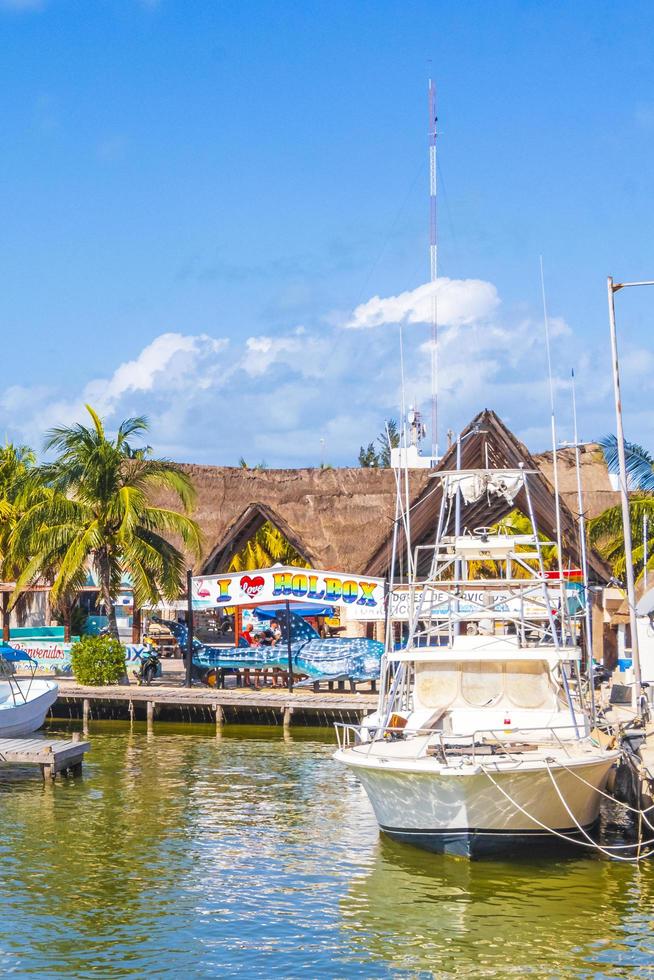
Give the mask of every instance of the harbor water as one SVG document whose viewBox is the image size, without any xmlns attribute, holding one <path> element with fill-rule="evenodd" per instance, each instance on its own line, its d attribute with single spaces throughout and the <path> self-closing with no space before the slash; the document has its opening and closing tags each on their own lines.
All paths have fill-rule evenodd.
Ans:
<svg viewBox="0 0 654 980">
<path fill-rule="evenodd" d="M 280 729 L 226 727 L 218 738 L 212 728 L 157 725 L 149 733 L 144 725 L 92 724 L 83 777 L 44 785 L 34 772 L 14 769 L 0 773 L 2 815 L 0 913 L 0 971 L 21 976 L 120 977 L 450 977 L 651 977 L 654 969 L 654 863 L 633 867 L 587 856 L 525 860 L 518 863 L 466 860 L 427 854 L 380 839 L 368 802 L 353 776 L 331 760 L 334 740 L 330 731 L 295 730 L 285 737 Z M 53 725 L 50 733 L 70 731 Z"/>
</svg>

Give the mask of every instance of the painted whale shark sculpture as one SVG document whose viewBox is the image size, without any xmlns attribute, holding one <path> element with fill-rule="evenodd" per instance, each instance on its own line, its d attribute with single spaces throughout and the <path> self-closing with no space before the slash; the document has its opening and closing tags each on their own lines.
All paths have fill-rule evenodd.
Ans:
<svg viewBox="0 0 654 980">
<path fill-rule="evenodd" d="M 379 677 L 381 657 L 383 653 L 383 643 L 363 638 L 323 638 L 299 615 L 290 613 L 291 656 L 294 673 L 305 674 L 312 680 L 346 677 L 358 681 L 375 679 Z M 285 612 L 277 612 L 275 616 L 282 630 L 282 640 L 276 646 L 242 646 L 230 648 L 206 645 L 193 637 L 193 662 L 197 676 L 203 676 L 209 669 L 226 668 L 250 668 L 277 667 L 288 670 L 287 617 Z M 162 619 L 156 621 L 167 627 L 175 637 L 183 651 L 186 649 L 188 633 L 186 624 Z"/>
</svg>

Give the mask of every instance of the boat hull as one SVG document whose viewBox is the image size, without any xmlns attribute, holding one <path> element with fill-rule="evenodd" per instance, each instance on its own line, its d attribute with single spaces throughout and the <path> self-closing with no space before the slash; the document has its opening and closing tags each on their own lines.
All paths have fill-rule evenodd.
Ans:
<svg viewBox="0 0 654 980">
<path fill-rule="evenodd" d="M 403 831 L 384 827 L 380 827 L 381 832 L 395 841 L 435 853 L 446 854 L 473 859 L 477 858 L 518 856 L 537 851 L 542 853 L 556 848 L 558 854 L 562 850 L 572 850 L 580 845 L 565 841 L 546 831 L 539 831 L 518 833 L 514 831 L 503 832 L 471 829 L 442 831 L 429 830 L 420 832 L 412 831 Z M 585 840 L 583 834 L 575 828 L 556 828 L 559 832 L 578 841 Z M 595 823 L 583 829 L 589 834 Z"/>
<path fill-rule="evenodd" d="M 552 763 L 550 767 L 555 785 L 546 766 L 504 769 L 490 765 L 484 768 L 473 766 L 447 771 L 416 767 L 400 768 L 397 763 L 376 760 L 365 765 L 365 756 L 346 748 L 335 756 L 354 770 L 364 786 L 381 830 L 393 839 L 427 850 L 470 857 L 507 854 L 555 844 L 565 847 L 566 843 L 556 833 L 584 840 L 577 824 L 587 831 L 598 821 L 601 796 L 595 789 L 604 790 L 609 772 L 615 760 L 615 753 L 581 763 L 568 760 L 564 766 Z M 557 795 L 557 786 L 565 802 Z"/>
<path fill-rule="evenodd" d="M 14 682 L 21 688 L 25 695 L 27 701 L 14 703 L 14 698 L 7 698 L 0 703 L 0 738 L 20 737 L 36 731 L 43 726 L 47 713 L 58 697 L 58 686 L 55 682 L 47 680 L 37 680 L 31 681 L 19 680 Z"/>
</svg>

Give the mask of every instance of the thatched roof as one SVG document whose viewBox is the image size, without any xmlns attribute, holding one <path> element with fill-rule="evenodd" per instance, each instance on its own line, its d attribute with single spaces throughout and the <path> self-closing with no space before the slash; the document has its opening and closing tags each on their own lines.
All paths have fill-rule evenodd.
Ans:
<svg viewBox="0 0 654 980">
<path fill-rule="evenodd" d="M 383 575 L 389 571 L 393 523 L 395 515 L 395 476 L 391 469 L 364 468 L 263 470 L 193 465 L 183 465 L 198 490 L 195 516 L 205 536 L 204 555 L 196 571 L 211 573 L 225 570 L 231 559 L 266 520 L 272 522 L 303 557 L 315 567 Z M 464 429 L 464 434 L 479 427 L 480 433 L 463 440 L 463 466 L 485 465 L 487 453 L 490 465 L 516 466 L 521 462 L 540 473 L 529 480 L 539 529 L 552 538 L 555 534 L 555 513 L 551 480 L 551 453 L 532 456 L 493 412 L 483 411 Z M 430 470 L 410 471 L 413 545 L 422 543 L 433 537 L 440 499 Z M 576 564 L 579 560 L 576 520 L 577 510 L 574 452 L 565 448 L 558 459 L 562 501 L 563 526 L 567 557 Z M 594 446 L 582 449 L 582 476 L 589 517 L 616 502 L 602 458 Z M 464 508 L 463 524 L 472 527 L 502 518 L 509 508 L 501 500 L 491 516 L 483 501 L 478 513 Z M 605 580 L 610 574 L 602 560 L 593 556 L 593 572 L 596 580 Z M 440 469 L 454 468 L 455 448 L 451 448 L 440 463 Z M 526 503 L 517 498 L 516 505 L 526 513 Z"/>
<path fill-rule="evenodd" d="M 605 510 L 620 503 L 619 493 L 612 488 L 607 468 L 602 451 L 597 444 L 588 444 L 580 447 L 580 467 L 585 517 L 589 519 L 596 517 Z M 562 498 L 574 514 L 578 515 L 577 480 L 576 475 L 575 452 L 572 448 L 565 447 L 557 451 L 557 464 L 559 487 Z M 534 455 L 533 459 L 548 481 L 553 485 L 552 451 Z"/>
<path fill-rule="evenodd" d="M 200 570 L 208 574 L 226 569 L 232 557 L 267 519 L 271 521 L 302 556 L 315 567 L 364 573 L 371 554 L 390 538 L 395 512 L 395 478 L 392 470 L 370 468 L 254 470 L 240 468 L 187 465 L 183 468 L 191 476 L 197 491 L 197 506 L 194 516 L 200 525 L 205 539 L 205 551 Z M 416 496 L 429 479 L 425 470 L 411 473 L 411 492 Z"/>
<path fill-rule="evenodd" d="M 552 464 L 545 453 L 537 461 L 492 410 L 484 410 L 477 415 L 461 433 L 461 469 L 487 468 L 512 469 L 522 467 L 534 473 L 527 480 L 529 493 L 538 530 L 556 541 L 556 510 L 553 486 L 544 471 Z M 432 479 L 413 502 L 411 516 L 411 535 L 413 548 L 433 540 L 442 498 L 442 489 L 434 474 L 456 468 L 456 445 L 452 445 L 432 472 Z M 495 524 L 515 507 L 529 515 L 529 504 L 524 491 L 519 491 L 512 506 L 502 497 L 483 498 L 461 509 L 461 526 L 471 528 Z M 566 495 L 561 495 L 561 522 L 565 559 L 578 566 L 581 560 L 576 513 L 576 482 L 574 482 L 574 494 L 570 494 L 570 474 L 566 466 Z M 367 570 L 374 575 L 386 575 L 390 570 L 390 548 L 385 542 L 371 557 Z M 609 567 L 594 552 L 589 557 L 591 576 L 598 581 L 606 581 L 610 576 Z M 403 531 L 399 531 L 398 554 L 406 550 Z M 451 507 L 446 530 L 453 531 L 454 513 Z M 573 461 L 572 479 L 576 480 Z M 566 501 L 575 507 L 574 514 Z"/>
</svg>

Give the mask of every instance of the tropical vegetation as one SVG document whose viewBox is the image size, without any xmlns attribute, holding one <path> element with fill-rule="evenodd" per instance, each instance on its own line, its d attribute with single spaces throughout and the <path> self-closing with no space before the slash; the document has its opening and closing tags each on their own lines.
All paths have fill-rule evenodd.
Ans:
<svg viewBox="0 0 654 980">
<path fill-rule="evenodd" d="M 648 571 L 654 567 L 654 459 L 648 451 L 637 444 L 625 442 L 625 452 L 627 477 L 630 494 L 629 510 L 633 548 L 631 558 L 637 579 L 642 578 L 646 563 Z M 609 563 L 616 578 L 622 579 L 625 573 L 626 565 L 623 522 L 621 504 L 608 509 L 589 522 L 589 539 L 591 544 Z M 618 474 L 618 458 L 617 439 L 613 434 L 598 441 L 611 474 Z"/>
<path fill-rule="evenodd" d="M 391 449 L 399 447 L 400 437 L 397 421 L 393 419 L 388 419 L 383 430 L 377 438 L 377 448 L 374 441 L 365 446 L 361 446 L 358 457 L 359 466 L 366 468 L 378 468 L 389 467 L 391 463 Z"/>
<path fill-rule="evenodd" d="M 530 519 L 518 509 L 514 509 L 489 529 L 492 534 L 522 535 L 529 535 L 534 533 Z M 497 578 L 501 576 L 502 570 L 499 564 L 491 560 L 470 562 L 469 573 L 475 577 L 488 578 Z M 539 532 L 538 537 L 542 543 L 541 552 L 544 569 L 549 570 L 557 568 L 558 562 L 556 545 L 547 543 L 547 537 Z M 527 569 L 515 563 L 511 572 L 515 578 L 529 578 L 530 574 Z M 525 565 L 537 571 L 537 559 L 525 559 Z M 534 551 L 531 546 L 518 545 L 515 550 L 519 554 L 521 550 Z"/>
<path fill-rule="evenodd" d="M 36 461 L 34 453 L 26 446 L 7 443 L 0 449 L 0 577 L 2 581 L 12 581 L 17 573 L 16 558 L 12 545 L 12 538 L 17 524 L 25 510 L 34 503 L 39 494 L 39 490 L 30 479 Z"/>
<path fill-rule="evenodd" d="M 229 571 L 238 572 L 261 568 L 266 568 L 278 563 L 284 565 L 303 567 L 308 567 L 307 563 L 276 526 L 271 521 L 265 521 L 238 553 L 234 555 L 229 567 Z"/>
<path fill-rule="evenodd" d="M 109 631 L 114 637 L 118 636 L 114 604 L 125 575 L 129 576 L 136 606 L 176 599 L 182 590 L 186 561 L 177 541 L 195 556 L 201 551 L 200 529 L 189 515 L 196 495 L 189 476 L 180 466 L 166 460 L 152 458 L 150 447 L 133 444 L 147 431 L 147 421 L 143 416 L 122 421 L 114 438 L 107 435 L 103 421 L 89 405 L 90 424 L 53 428 L 46 437 L 45 452 L 54 454 L 54 459 L 29 470 L 27 505 L 15 522 L 10 538 L 10 550 L 16 569 L 20 569 L 12 602 L 33 583 L 45 577 L 52 583 L 51 596 L 54 605 L 64 609 L 87 582 L 91 572 L 98 584 L 100 600 L 108 617 Z M 184 513 L 154 502 L 158 494 L 176 497 Z"/>
<path fill-rule="evenodd" d="M 71 652 L 71 664 L 74 677 L 80 684 L 93 686 L 114 684 L 120 681 L 125 675 L 125 652 L 119 640 L 109 636 L 94 636 L 86 635 L 73 645 Z"/>
</svg>

